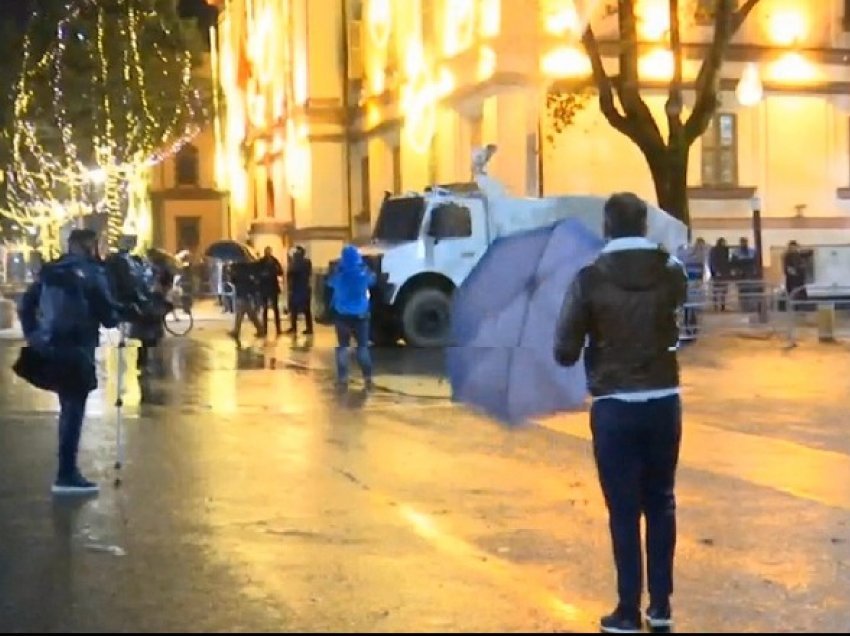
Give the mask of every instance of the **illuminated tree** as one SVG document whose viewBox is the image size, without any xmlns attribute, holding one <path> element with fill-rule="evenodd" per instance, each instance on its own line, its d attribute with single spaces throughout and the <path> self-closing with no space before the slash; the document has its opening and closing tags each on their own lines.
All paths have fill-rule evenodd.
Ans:
<svg viewBox="0 0 850 636">
<path fill-rule="evenodd" d="M 74 217 L 94 210 L 108 214 L 110 240 L 120 235 L 129 196 L 129 181 L 173 153 L 197 133 L 205 117 L 206 88 L 192 75 L 193 65 L 201 46 L 194 25 L 178 19 L 175 0 L 81 0 L 74 2 L 46 2 L 32 18 L 24 41 L 22 70 L 16 87 L 10 143 L 12 160 L 6 172 L 8 215 L 24 222 L 32 213 L 31 208 L 61 210 Z M 104 175 L 102 188 L 89 176 L 93 174 Z"/>
</svg>

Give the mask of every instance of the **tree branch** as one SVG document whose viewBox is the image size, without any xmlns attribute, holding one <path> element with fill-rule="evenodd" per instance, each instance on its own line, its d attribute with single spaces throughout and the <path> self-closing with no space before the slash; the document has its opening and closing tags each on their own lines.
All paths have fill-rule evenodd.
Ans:
<svg viewBox="0 0 850 636">
<path fill-rule="evenodd" d="M 703 62 L 695 82 L 696 99 L 694 108 L 685 125 L 685 140 L 689 145 L 704 133 L 716 108 L 718 97 L 718 79 L 724 55 L 732 38 L 760 0 L 748 0 L 736 11 L 734 7 L 734 0 L 717 0 L 714 24 L 714 38 Z"/>
<path fill-rule="evenodd" d="M 619 62 L 619 71 L 620 81 L 618 91 L 625 111 L 628 115 L 630 111 L 630 104 L 639 100 L 638 49 L 638 41 L 633 0 L 618 0 L 618 31 L 620 43 Z"/>
<path fill-rule="evenodd" d="M 751 12 L 759 2 L 761 0 L 746 0 L 746 2 L 735 12 L 733 20 L 732 31 L 732 35 L 735 34 Z"/>
<path fill-rule="evenodd" d="M 589 25 L 582 37 L 582 42 L 591 63 L 594 82 L 599 93 L 600 109 L 610 125 L 623 134 L 636 141 L 632 128 L 624 115 L 618 111 L 614 98 L 612 81 L 605 70 L 598 43 L 591 27 Z"/>
<path fill-rule="evenodd" d="M 674 72 L 669 86 L 668 99 L 665 108 L 668 124 L 668 145 L 680 145 L 682 140 L 683 126 L 681 117 L 683 106 L 682 86 L 683 70 L 683 56 L 680 33 L 679 6 L 678 0 L 669 0 L 670 28 L 670 42 L 674 63 Z"/>
</svg>

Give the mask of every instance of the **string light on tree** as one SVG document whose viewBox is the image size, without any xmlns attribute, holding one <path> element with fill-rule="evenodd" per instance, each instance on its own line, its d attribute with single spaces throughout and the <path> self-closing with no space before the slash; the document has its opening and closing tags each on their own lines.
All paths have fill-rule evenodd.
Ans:
<svg viewBox="0 0 850 636">
<path fill-rule="evenodd" d="M 34 202 L 56 202 L 63 210 L 83 214 L 95 208 L 107 214 L 110 240 L 118 238 L 137 188 L 127 184 L 179 150 L 198 133 L 207 114 L 206 101 L 193 74 L 192 42 L 180 27 L 174 0 L 87 0 L 64 4 L 51 42 L 37 42 L 47 15 L 35 14 L 24 42 L 23 66 L 16 89 L 12 138 L 13 160 L 6 170 L 9 209 L 0 213 L 24 219 Z M 98 192 L 87 186 L 87 173 L 92 165 L 100 166 L 106 178 Z"/>
</svg>

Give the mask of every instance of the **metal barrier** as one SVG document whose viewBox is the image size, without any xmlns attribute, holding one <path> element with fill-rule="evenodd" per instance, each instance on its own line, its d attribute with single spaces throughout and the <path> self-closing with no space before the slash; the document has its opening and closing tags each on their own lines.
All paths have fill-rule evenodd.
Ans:
<svg viewBox="0 0 850 636">
<path fill-rule="evenodd" d="M 850 310 L 850 286 L 843 286 L 834 285 L 827 287 L 804 286 L 797 289 L 787 296 L 788 330 L 787 338 L 789 347 L 796 347 L 798 340 L 797 335 L 802 316 L 808 312 L 819 312 L 828 314 L 832 323 L 828 330 L 832 333 L 827 335 L 823 334 L 824 325 L 819 325 L 819 339 L 824 340 L 830 340 L 834 338 L 834 322 L 836 305 L 844 304 Z"/>
<path fill-rule="evenodd" d="M 688 299 L 679 314 L 680 338 L 684 341 L 691 341 L 716 331 L 723 330 L 740 332 L 741 330 L 765 332 L 773 336 L 777 331 L 776 317 L 778 313 L 778 304 L 783 292 L 763 280 L 734 280 L 730 281 L 702 281 L 688 283 Z"/>
</svg>

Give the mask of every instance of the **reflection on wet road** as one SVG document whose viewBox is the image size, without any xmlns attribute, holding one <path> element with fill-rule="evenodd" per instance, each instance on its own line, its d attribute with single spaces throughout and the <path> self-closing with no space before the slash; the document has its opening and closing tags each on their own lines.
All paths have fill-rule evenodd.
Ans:
<svg viewBox="0 0 850 636">
<path fill-rule="evenodd" d="M 128 457 L 121 489 L 106 488 L 98 500 L 73 505 L 53 503 L 46 491 L 53 471 L 55 399 L 21 384 L 7 371 L 16 350 L 10 345 L 0 347 L 0 628 L 36 630 L 546 631 L 591 629 L 614 595 L 605 516 L 589 449 L 585 414 L 566 415 L 520 430 L 505 430 L 448 402 L 440 353 L 403 350 L 378 352 L 378 391 L 368 397 L 355 387 L 342 397 L 332 390 L 330 340 L 321 332 L 316 339 L 238 350 L 223 337 L 205 333 L 203 341 L 170 339 L 145 381 L 130 373 L 125 403 Z M 812 348 L 783 353 L 775 343 L 718 342 L 685 352 L 686 429 L 679 489 L 681 535 L 675 605 L 683 631 L 845 630 L 850 623 L 849 578 L 850 443 L 845 429 L 850 359 L 843 350 Z M 117 349 L 102 352 L 103 386 L 92 399 L 82 462 L 106 486 L 113 475 Z M 126 362 L 133 369 L 135 352 L 129 349 Z"/>
</svg>

